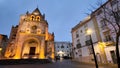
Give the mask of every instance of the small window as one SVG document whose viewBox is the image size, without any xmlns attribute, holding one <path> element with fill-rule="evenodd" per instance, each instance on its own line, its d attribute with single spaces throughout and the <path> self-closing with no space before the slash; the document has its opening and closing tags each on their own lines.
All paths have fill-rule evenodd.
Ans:
<svg viewBox="0 0 120 68">
<path fill-rule="evenodd" d="M 82 52 L 80 48 L 79 50 L 77 51 L 81 53 Z"/>
<path fill-rule="evenodd" d="M 63 44 L 61 47 L 62 48 L 64 48 Z"/>
<path fill-rule="evenodd" d="M 78 54 L 76 51 L 76 56 Z"/>
<path fill-rule="evenodd" d="M 74 47 L 73 49 L 75 50 L 77 48 Z"/>
<path fill-rule="evenodd" d="M 81 56 L 83 55 L 78 55 Z"/>
<path fill-rule="evenodd" d="M 80 37 L 79 36 L 79 34 L 77 30 L 76 32 L 76 38 Z"/>
<path fill-rule="evenodd" d="M 59 46 L 58 47 L 59 49 Z"/>
<path fill-rule="evenodd" d="M 90 35 L 86 35 L 86 40 L 90 40 L 90 38 L 91 40 Z M 92 38 L 92 35 L 91 36 Z"/>
<path fill-rule="evenodd" d="M 101 27 L 103 30 L 106 29 L 107 23 L 105 20 L 101 20 L 100 23 L 101 23 Z"/>
<path fill-rule="evenodd" d="M 79 34 L 76 34 L 76 38 L 80 37 L 79 36 Z"/>
<path fill-rule="evenodd" d="M 88 47 L 89 54 L 93 54 L 92 48 L 93 47 L 89 46 Z"/>
<path fill-rule="evenodd" d="M 89 26 L 86 24 L 85 23 L 84 28 L 87 28 Z"/>
<path fill-rule="evenodd" d="M 110 35 L 106 35 L 105 38 L 105 43 L 107 41 L 111 41 L 112 39 Z"/>
<path fill-rule="evenodd" d="M 78 39 L 77 42 L 78 44 L 80 41 L 80 39 Z"/>
<path fill-rule="evenodd" d="M 40 16 L 36 16 L 36 21 L 40 21 Z"/>
<path fill-rule="evenodd" d="M 120 17 L 120 11 L 117 11 L 117 12 Z"/>
<path fill-rule="evenodd" d="M 81 43 L 79 43 L 76 45 L 77 49 L 81 48 Z"/>
<path fill-rule="evenodd" d="M 113 6 L 118 3 L 120 2 L 116 0 L 113 0 L 111 3 L 112 7 Z"/>
<path fill-rule="evenodd" d="M 92 40 L 86 40 L 85 42 L 86 46 L 88 46 L 92 44 L 91 41 Z"/>
<path fill-rule="evenodd" d="M 33 21 L 34 21 L 35 17 L 36 16 L 32 15 L 31 16 L 30 20 Z"/>
<path fill-rule="evenodd" d="M 85 34 L 87 34 L 88 28 L 85 29 Z"/>
<path fill-rule="evenodd" d="M 82 33 L 82 29 L 80 32 Z"/>
</svg>

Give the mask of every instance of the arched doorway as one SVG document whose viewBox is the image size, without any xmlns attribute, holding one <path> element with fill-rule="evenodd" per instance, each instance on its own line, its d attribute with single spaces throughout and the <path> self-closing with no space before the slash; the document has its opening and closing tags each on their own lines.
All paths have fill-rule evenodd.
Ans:
<svg viewBox="0 0 120 68">
<path fill-rule="evenodd" d="M 27 59 L 33 59 L 38 58 L 40 49 L 39 42 L 37 40 L 33 39 L 28 39 L 30 40 L 25 41 L 22 47 L 22 58 Z"/>
<path fill-rule="evenodd" d="M 29 50 L 29 55 L 35 55 L 35 53 L 38 43 L 34 40 L 32 40 L 28 42 Z"/>
</svg>

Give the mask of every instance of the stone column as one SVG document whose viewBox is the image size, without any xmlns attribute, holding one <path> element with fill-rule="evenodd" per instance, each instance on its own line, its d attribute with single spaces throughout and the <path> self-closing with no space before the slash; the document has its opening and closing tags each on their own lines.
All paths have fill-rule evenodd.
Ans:
<svg viewBox="0 0 120 68">
<path fill-rule="evenodd" d="M 45 46 L 45 39 L 44 41 L 42 38 L 41 42 L 40 46 L 41 44 L 40 49 L 40 57 L 39 55 L 40 59 L 45 59 L 45 50 L 44 52 Z"/>
<path fill-rule="evenodd" d="M 55 57 L 55 50 L 54 41 L 51 42 L 52 44 L 51 43 L 52 47 L 52 52 L 51 57 L 54 61 Z"/>
<path fill-rule="evenodd" d="M 18 41 L 18 44 L 15 44 L 16 48 L 16 50 L 15 48 L 16 52 L 14 58 L 15 59 L 21 59 L 21 53 L 22 45 L 22 41 L 20 44 Z"/>
</svg>

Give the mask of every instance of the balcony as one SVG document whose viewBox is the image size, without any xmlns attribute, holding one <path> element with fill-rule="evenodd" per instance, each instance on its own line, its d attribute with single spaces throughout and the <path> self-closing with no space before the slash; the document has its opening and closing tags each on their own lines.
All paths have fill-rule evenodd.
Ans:
<svg viewBox="0 0 120 68">
<path fill-rule="evenodd" d="M 102 26 L 101 28 L 103 33 L 104 32 L 111 30 L 107 27 L 107 26 Z"/>
<path fill-rule="evenodd" d="M 111 45 L 114 44 L 114 39 L 111 37 L 107 38 L 103 39 L 103 40 L 107 45 Z"/>
</svg>

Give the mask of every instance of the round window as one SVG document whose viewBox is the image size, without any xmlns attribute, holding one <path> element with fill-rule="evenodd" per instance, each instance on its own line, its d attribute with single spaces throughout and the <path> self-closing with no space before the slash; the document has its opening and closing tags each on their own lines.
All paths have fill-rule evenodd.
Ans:
<svg viewBox="0 0 120 68">
<path fill-rule="evenodd" d="M 37 28 L 36 24 L 35 26 L 32 26 L 33 31 L 34 30 L 38 29 Z"/>
</svg>

